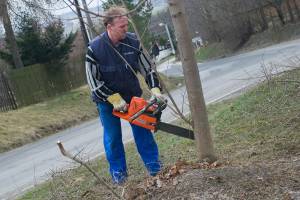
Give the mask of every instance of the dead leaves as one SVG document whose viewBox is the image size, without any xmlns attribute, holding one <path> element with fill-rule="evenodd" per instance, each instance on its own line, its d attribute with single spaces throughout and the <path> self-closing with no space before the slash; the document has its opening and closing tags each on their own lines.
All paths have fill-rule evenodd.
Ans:
<svg viewBox="0 0 300 200">
<path fill-rule="evenodd" d="M 161 172 L 157 175 L 158 176 L 148 178 L 145 182 L 145 187 L 148 188 L 154 187 L 158 188 L 162 188 L 165 185 L 170 185 L 176 186 L 179 182 L 180 181 L 176 178 L 180 175 L 184 173 L 189 170 L 196 169 L 213 169 L 221 166 L 221 164 L 217 161 L 211 164 L 207 162 L 195 163 L 191 163 L 184 161 L 179 160 L 172 166 L 167 167 Z"/>
<path fill-rule="evenodd" d="M 212 163 L 210 164 L 207 162 L 197 163 L 193 163 L 180 160 L 173 165 L 167 167 L 156 176 L 154 177 L 150 177 L 147 179 L 142 183 L 137 186 L 133 187 L 128 187 L 122 196 L 126 199 L 128 200 L 137 199 L 141 200 L 146 198 L 147 194 L 152 192 L 156 189 L 162 189 L 167 186 L 175 186 L 179 184 L 180 182 L 179 176 L 190 170 L 199 169 L 213 169 L 221 166 L 221 164 L 217 162 Z"/>
</svg>

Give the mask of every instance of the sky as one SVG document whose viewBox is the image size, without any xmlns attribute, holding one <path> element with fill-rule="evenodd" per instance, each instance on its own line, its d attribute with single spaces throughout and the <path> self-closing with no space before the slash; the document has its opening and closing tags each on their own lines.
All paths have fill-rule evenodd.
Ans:
<svg viewBox="0 0 300 200">
<path fill-rule="evenodd" d="M 55 13 L 53 14 L 59 15 L 70 12 L 72 12 L 72 10 L 64 3 L 60 3 L 60 6 L 58 3 L 56 6 L 57 10 L 52 12 Z M 97 0 L 86 0 L 87 3 L 89 8 L 98 7 L 101 3 L 101 1 Z"/>
<path fill-rule="evenodd" d="M 71 9 L 68 7 L 67 7 L 65 3 L 60 3 L 60 5 L 55 6 L 58 8 L 64 8 L 62 9 L 58 9 L 52 13 L 55 13 L 53 14 L 59 15 L 69 12 L 71 12 Z M 89 8 L 92 8 L 101 6 L 101 2 L 105 0 L 86 0 L 87 3 Z M 166 4 L 166 0 L 152 0 L 152 3 L 157 6 L 161 6 Z M 80 0 L 79 2 L 81 2 Z"/>
</svg>

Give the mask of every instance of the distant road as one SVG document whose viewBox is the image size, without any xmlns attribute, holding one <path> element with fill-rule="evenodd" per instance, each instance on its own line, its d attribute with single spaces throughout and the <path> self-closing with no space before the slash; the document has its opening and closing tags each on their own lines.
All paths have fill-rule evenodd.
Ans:
<svg viewBox="0 0 300 200">
<path fill-rule="evenodd" d="M 22 193 L 28 188 L 47 179 L 50 170 L 55 169 L 65 168 L 71 165 L 70 161 L 61 155 L 56 145 L 57 140 L 62 141 L 66 149 L 75 153 L 82 150 L 82 154 L 89 158 L 94 158 L 103 154 L 102 135 L 102 129 L 98 119 L 95 119 L 66 130 L 33 143 L 5 153 L 0 154 L 0 199 L 11 199 L 16 195 Z M 241 90 L 252 84 L 258 83 L 259 79 L 255 78 L 261 76 L 261 64 L 270 62 L 279 63 L 285 63 L 291 57 L 296 56 L 300 56 L 300 40 L 295 40 L 255 51 L 199 64 L 199 68 L 202 81 L 206 103 L 214 102 Z M 181 64 L 177 64 L 163 65 L 159 68 L 162 73 L 179 76 L 182 75 Z M 185 86 L 172 92 L 174 98 L 181 105 L 185 91 Z M 126 123 L 123 127 L 123 141 L 129 141 L 132 139 L 130 128 Z M 163 121 L 169 121 L 175 119 L 170 111 L 166 110 L 163 115 Z M 188 112 L 188 107 L 185 103 L 184 108 L 184 112 Z"/>
</svg>

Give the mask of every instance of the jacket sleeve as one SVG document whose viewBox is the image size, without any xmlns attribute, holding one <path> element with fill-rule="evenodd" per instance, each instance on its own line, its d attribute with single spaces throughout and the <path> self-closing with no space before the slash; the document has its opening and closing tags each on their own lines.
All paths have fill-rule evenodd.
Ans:
<svg viewBox="0 0 300 200">
<path fill-rule="evenodd" d="M 155 71 L 152 69 L 150 61 L 150 57 L 149 59 L 144 53 L 142 48 L 140 48 L 139 61 L 139 70 L 141 74 L 142 74 L 145 79 L 147 84 L 150 87 L 148 88 L 153 88 L 157 87 L 161 89 L 161 88 L 158 77 Z"/>
<path fill-rule="evenodd" d="M 93 54 L 93 51 L 89 45 L 87 50 L 86 57 L 85 65 L 86 69 L 86 75 L 88 84 L 91 91 L 96 97 L 103 101 L 106 101 L 107 98 L 114 93 L 114 92 L 107 87 L 105 83 L 101 78 L 101 74 L 97 66 L 97 62 Z"/>
</svg>

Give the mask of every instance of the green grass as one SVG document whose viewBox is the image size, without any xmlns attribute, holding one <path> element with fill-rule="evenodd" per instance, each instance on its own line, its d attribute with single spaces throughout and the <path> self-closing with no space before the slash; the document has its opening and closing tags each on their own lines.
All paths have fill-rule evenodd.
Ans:
<svg viewBox="0 0 300 200">
<path fill-rule="evenodd" d="M 243 164 L 258 162 L 262 163 L 268 160 L 276 160 L 282 157 L 288 157 L 299 154 L 300 150 L 300 82 L 300 70 L 294 70 L 268 82 L 263 83 L 252 90 L 241 96 L 231 100 L 208 106 L 209 119 L 214 139 L 215 148 L 220 161 L 240 166 Z M 84 168 L 80 167 L 73 170 L 69 170 L 61 173 L 54 173 L 53 178 L 47 182 L 35 188 L 19 199 L 111 199 L 110 192 L 98 183 L 95 180 Z M 165 166 L 172 165 L 178 160 L 197 161 L 197 155 L 194 141 L 181 138 L 160 132 L 155 135 L 158 143 L 162 160 Z M 140 159 L 133 143 L 126 145 L 126 151 L 129 174 L 130 174 L 128 184 L 135 184 L 143 180 L 146 176 L 146 172 Z M 102 177 L 110 184 L 110 178 L 107 172 L 107 163 L 103 157 L 100 160 L 92 161 L 91 165 L 99 174 Z M 120 193 L 123 191 L 119 188 L 115 186 L 115 190 Z M 176 124 L 183 124 L 179 120 Z"/>
<path fill-rule="evenodd" d="M 224 56 L 226 52 L 225 48 L 223 43 L 213 43 L 206 46 L 207 47 L 202 47 L 196 51 L 195 55 L 198 62 L 201 62 L 210 59 Z"/>
<path fill-rule="evenodd" d="M 255 160 L 258 156 L 261 159 L 276 158 L 277 156 L 295 154 L 300 148 L 300 96 L 300 81 L 300 70 L 294 70 L 284 75 L 263 84 L 244 95 L 232 101 L 227 102 L 225 107 L 223 104 L 215 106 L 221 106 L 218 111 L 210 114 L 210 119 L 212 127 L 215 133 L 215 142 L 220 145 L 217 149 L 219 153 L 226 157 L 232 157 L 232 160 L 240 162 L 244 161 L 248 162 L 252 161 L 251 155 L 255 155 Z M 295 79 L 296 82 L 290 81 Z"/>
</svg>

